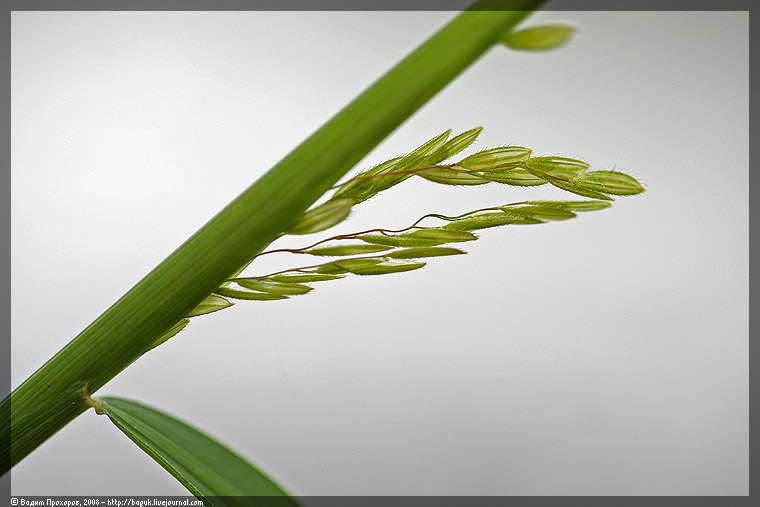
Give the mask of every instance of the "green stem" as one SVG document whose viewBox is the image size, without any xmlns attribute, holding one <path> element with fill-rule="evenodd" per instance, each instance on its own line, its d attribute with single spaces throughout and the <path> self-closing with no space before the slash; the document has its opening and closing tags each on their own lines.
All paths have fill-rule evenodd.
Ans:
<svg viewBox="0 0 760 507">
<path fill-rule="evenodd" d="M 88 407 L 79 387 L 85 381 L 94 393 L 141 355 L 156 338 L 182 318 L 286 229 L 296 223 L 304 211 L 364 156 L 427 101 L 490 48 L 509 30 L 541 4 L 544 0 L 517 0 L 509 3 L 516 11 L 484 11 L 494 3 L 476 2 L 470 9 L 459 15 L 383 76 L 306 140 L 214 217 L 3 400 L 0 406 L 0 417 L 11 421 L 10 428 L 4 423 L 0 437 L 0 474 L 5 472 Z"/>
</svg>

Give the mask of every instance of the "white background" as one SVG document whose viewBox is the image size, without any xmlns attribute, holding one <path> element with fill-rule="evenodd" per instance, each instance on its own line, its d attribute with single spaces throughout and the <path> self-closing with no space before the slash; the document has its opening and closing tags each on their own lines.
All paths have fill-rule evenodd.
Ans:
<svg viewBox="0 0 760 507">
<path fill-rule="evenodd" d="M 98 392 L 153 404 L 209 432 L 267 470 L 293 494 L 587 495 L 747 495 L 748 487 L 748 13 L 541 12 L 524 22 L 568 20 L 580 29 L 570 45 L 550 53 L 521 53 L 497 46 L 406 122 L 360 164 L 360 168 L 408 151 L 439 132 L 484 126 L 477 149 L 512 143 L 529 147 L 538 155 L 580 156 L 597 168 L 623 169 L 646 183 L 647 192 L 566 222 L 485 230 L 466 256 L 432 259 L 426 268 L 410 273 L 320 283 L 310 295 L 274 302 L 241 302 L 226 311 L 194 319 L 187 330 L 139 360 Z M 216 12 L 15 12 L 12 17 L 12 384 L 18 385 L 222 207 L 415 46 L 455 15 L 447 12 Z M 89 410 L 13 468 L 13 495 L 109 495 L 186 494 L 184 489 L 106 420 Z M 454 213 L 531 198 L 574 198 L 556 189 L 490 186 L 450 188 L 414 178 L 358 207 L 336 233 L 377 226 L 402 227 L 428 212 Z M 261 274 L 273 267 L 271 261 L 248 271 Z M 283 268 L 303 261 L 278 258 Z"/>
</svg>

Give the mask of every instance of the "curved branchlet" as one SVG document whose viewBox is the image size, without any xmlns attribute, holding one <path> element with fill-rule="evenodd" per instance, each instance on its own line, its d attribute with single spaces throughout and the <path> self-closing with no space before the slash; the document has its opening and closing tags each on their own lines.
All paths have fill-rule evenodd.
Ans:
<svg viewBox="0 0 760 507">
<path fill-rule="evenodd" d="M 591 170 L 587 162 L 573 158 L 553 156 L 534 156 L 531 149 L 519 146 L 502 146 L 479 151 L 455 162 L 445 162 L 469 146 L 476 140 L 482 129 L 477 127 L 449 139 L 450 130 L 436 136 L 408 154 L 390 159 L 359 173 L 348 181 L 334 187 L 335 192 L 326 202 L 306 212 L 300 221 L 289 230 L 286 234 L 309 234 L 327 229 L 340 222 L 348 216 L 353 206 L 367 200 L 415 175 L 438 184 L 462 186 L 498 183 L 514 186 L 537 186 L 549 184 L 578 195 L 594 199 L 613 201 L 613 195 L 635 195 L 645 190 L 636 179 L 622 172 L 607 170 Z"/>
<path fill-rule="evenodd" d="M 291 235 L 308 235 L 328 229 L 341 222 L 350 214 L 352 207 L 414 176 L 440 184 L 462 186 L 498 183 L 514 186 L 536 186 L 548 184 L 593 200 L 570 201 L 532 200 L 480 209 L 455 216 L 436 214 L 425 215 L 406 228 L 394 230 L 380 228 L 327 237 L 300 248 L 267 250 L 258 255 L 284 253 L 313 259 L 312 263 L 259 276 L 237 277 L 229 279 L 185 318 L 150 347 L 155 347 L 183 329 L 189 318 L 214 312 L 233 305 L 230 299 L 264 301 L 280 300 L 312 292 L 310 283 L 337 280 L 353 275 L 363 276 L 388 274 L 421 269 L 430 258 L 466 254 L 459 245 L 479 239 L 474 231 L 507 225 L 527 225 L 572 219 L 579 213 L 609 208 L 613 195 L 635 195 L 645 190 L 636 179 L 622 172 L 607 170 L 590 170 L 590 165 L 582 160 L 556 156 L 534 156 L 531 149 L 519 146 L 502 146 L 479 151 L 454 162 L 446 162 L 476 141 L 482 129 L 477 127 L 450 138 L 451 130 L 434 137 L 408 154 L 390 159 L 361 172 L 344 183 L 335 186 L 329 199 L 304 213 L 300 220 L 285 233 Z M 421 225 L 432 219 L 438 221 L 437 225 Z"/>
<path fill-rule="evenodd" d="M 320 259 L 327 257 L 338 258 L 270 273 L 266 275 L 234 278 L 228 281 L 239 285 L 236 289 L 225 288 L 216 293 L 238 299 L 281 299 L 310 292 L 311 288 L 307 283 L 340 279 L 350 275 L 381 275 L 418 269 L 426 265 L 426 258 L 466 254 L 465 250 L 451 245 L 477 240 L 478 236 L 471 231 L 505 225 L 537 224 L 574 218 L 580 212 L 599 210 L 609 207 L 610 202 L 602 200 L 570 201 L 548 201 L 527 201 L 480 209 L 454 216 L 435 214 L 425 215 L 404 229 L 373 229 L 326 238 L 301 248 L 269 250 L 260 254 L 286 253 Z M 438 219 L 439 225 L 421 225 L 427 219 Z"/>
</svg>

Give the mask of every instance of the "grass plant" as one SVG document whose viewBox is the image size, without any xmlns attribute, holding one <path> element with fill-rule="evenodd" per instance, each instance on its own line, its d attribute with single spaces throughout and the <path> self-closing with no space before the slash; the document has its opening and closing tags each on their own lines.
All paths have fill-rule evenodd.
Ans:
<svg viewBox="0 0 760 507">
<path fill-rule="evenodd" d="M 416 270 L 440 257 L 464 254 L 463 245 L 477 239 L 484 229 L 509 225 L 532 225 L 575 218 L 578 213 L 607 209 L 614 196 L 638 194 L 645 189 L 633 178 L 619 171 L 592 170 L 590 164 L 575 158 L 536 155 L 527 147 L 506 145 L 460 156 L 479 137 L 481 126 L 453 136 L 447 129 L 406 154 L 384 161 L 336 185 L 337 180 L 415 111 L 491 47 L 501 44 L 520 50 L 547 50 L 565 43 L 573 29 L 563 25 L 514 29 L 541 0 L 509 1 L 510 10 L 487 10 L 494 3 L 481 1 L 459 15 L 377 81 L 208 222 L 1 402 L 0 413 L 9 423 L 1 431 L 3 474 L 88 407 L 107 418 L 206 504 L 225 505 L 260 496 L 287 495 L 259 469 L 222 444 L 184 422 L 138 402 L 115 397 L 93 397 L 93 393 L 138 358 L 183 330 L 193 318 L 230 308 L 236 301 L 273 301 L 311 294 L 315 284 L 355 276 L 377 276 Z M 403 229 L 377 228 L 307 240 L 302 248 L 267 248 L 282 236 L 308 236 L 322 232 L 345 220 L 359 204 L 415 176 L 442 185 L 471 186 L 494 184 L 517 186 L 550 185 L 588 199 L 560 201 L 535 200 L 489 206 L 454 216 L 437 213 L 426 214 Z M 291 255 L 296 267 L 253 276 L 239 276 L 243 269 L 263 255 Z M 324 203 L 313 205 L 327 193 L 331 193 Z"/>
</svg>

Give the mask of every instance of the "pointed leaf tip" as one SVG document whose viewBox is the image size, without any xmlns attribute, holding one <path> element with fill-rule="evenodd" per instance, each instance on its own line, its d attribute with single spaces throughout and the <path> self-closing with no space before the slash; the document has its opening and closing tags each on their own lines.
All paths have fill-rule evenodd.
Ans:
<svg viewBox="0 0 760 507">
<path fill-rule="evenodd" d="M 578 176 L 575 182 L 578 186 L 594 191 L 602 192 L 615 195 L 634 195 L 645 191 L 644 187 L 634 178 L 624 173 L 616 171 L 608 171 L 601 170 L 584 173 Z"/>
<path fill-rule="evenodd" d="M 477 240 L 478 236 L 466 231 L 455 231 L 438 228 L 436 229 L 422 229 L 402 234 L 399 238 L 414 238 L 426 240 L 440 241 L 444 243 L 455 242 L 463 242 Z M 427 245 L 419 245 L 422 246 L 429 246 Z"/>
<path fill-rule="evenodd" d="M 546 184 L 546 180 L 535 175 L 523 168 L 515 168 L 496 171 L 490 171 L 479 173 L 482 178 L 491 181 L 516 186 L 537 186 Z"/>
<path fill-rule="evenodd" d="M 512 32 L 502 38 L 502 42 L 507 46 L 513 49 L 524 50 L 549 50 L 557 48 L 565 44 L 570 38 L 575 31 L 575 27 L 565 24 L 552 24 L 532 27 Z"/>
<path fill-rule="evenodd" d="M 354 245 L 341 245 L 312 248 L 304 251 L 304 253 L 317 256 L 341 256 L 360 255 L 385 251 L 390 249 L 390 247 L 376 244 L 358 244 Z"/>
<path fill-rule="evenodd" d="M 333 226 L 341 222 L 349 215 L 351 208 L 355 202 L 354 199 L 344 198 L 332 199 L 306 212 L 296 224 L 286 231 L 287 234 L 296 235 L 310 234 L 324 230 Z"/>
<path fill-rule="evenodd" d="M 214 312 L 228 307 L 234 305 L 234 303 L 220 296 L 212 294 L 208 296 L 185 317 L 189 318 Z"/>
<path fill-rule="evenodd" d="M 382 262 L 382 260 L 377 258 L 368 258 L 366 259 L 360 258 L 350 259 L 341 260 L 320 266 L 315 269 L 315 272 L 319 273 L 334 274 L 338 274 L 350 272 L 353 273 L 355 269 L 371 266 Z"/>
<path fill-rule="evenodd" d="M 157 347 L 176 335 L 186 327 L 189 323 L 189 318 L 183 318 L 176 324 L 166 332 L 160 336 L 146 348 L 144 353 L 149 351 Z"/>
<path fill-rule="evenodd" d="M 395 260 L 383 260 L 385 261 L 373 265 L 357 266 L 352 269 L 353 274 L 364 276 L 388 274 L 409 271 L 419 269 L 425 266 L 426 262 L 393 261 Z"/>
<path fill-rule="evenodd" d="M 457 248 L 445 247 L 419 247 L 417 248 L 409 248 L 392 252 L 386 255 L 388 257 L 398 259 L 410 259 L 428 257 L 444 256 L 465 254 L 466 252 Z"/>
<path fill-rule="evenodd" d="M 288 299 L 288 295 L 276 294 L 272 293 L 247 290 L 243 290 L 226 287 L 220 287 L 214 291 L 216 294 L 227 297 L 244 300 L 253 300 L 262 301 Z"/>
<path fill-rule="evenodd" d="M 411 236 L 406 234 L 396 235 L 370 234 L 357 236 L 357 238 L 368 243 L 382 245 L 402 247 L 434 246 L 448 242 L 440 239 L 431 239 Z"/>
<path fill-rule="evenodd" d="M 106 414 L 116 427 L 173 476 L 195 496 L 202 499 L 213 497 L 243 497 L 270 496 L 287 497 L 287 493 L 255 466 L 216 440 L 188 424 L 158 410 L 134 401 L 113 397 L 92 398 L 98 414 Z M 294 500 L 283 497 L 276 505 L 298 506 Z"/>
<path fill-rule="evenodd" d="M 477 175 L 466 171 L 460 171 L 456 170 L 456 165 L 452 168 L 432 168 L 417 172 L 417 175 L 427 180 L 437 183 L 449 185 L 482 185 L 490 182 Z"/>
<path fill-rule="evenodd" d="M 504 146 L 481 151 L 462 159 L 457 165 L 469 170 L 484 171 L 503 169 L 503 167 L 498 167 L 504 164 L 511 164 L 523 161 L 529 158 L 533 150 L 518 146 Z"/>
<path fill-rule="evenodd" d="M 241 278 L 234 281 L 239 285 L 247 289 L 266 293 L 284 295 L 298 295 L 305 294 L 311 291 L 311 287 L 297 283 L 287 282 L 282 282 L 266 280 L 249 279 Z"/>
<path fill-rule="evenodd" d="M 525 204 L 542 206 L 543 207 L 554 207 L 564 209 L 575 212 L 593 211 L 608 208 L 612 205 L 607 201 L 597 200 L 565 201 L 536 200 L 538 201 L 526 201 Z"/>
<path fill-rule="evenodd" d="M 451 133 L 451 129 L 448 130 L 434 137 L 417 148 L 401 159 L 400 166 L 408 168 L 433 164 L 443 160 L 442 153 L 442 149 L 445 145 L 447 140 Z"/>
<path fill-rule="evenodd" d="M 310 272 L 299 272 L 296 271 L 292 272 L 288 272 L 268 277 L 268 279 L 276 282 L 297 283 L 324 281 L 339 279 L 343 278 L 347 275 L 339 274 L 333 274 Z"/>
<path fill-rule="evenodd" d="M 444 228 L 447 229 L 461 231 L 469 231 L 494 227 L 518 223 L 521 218 L 505 213 L 486 213 L 484 214 L 476 215 L 457 220 L 445 225 Z"/>
<path fill-rule="evenodd" d="M 531 169 L 537 170 L 545 173 L 562 175 L 581 172 L 591 167 L 588 163 L 581 160 L 566 157 L 548 156 L 542 156 L 540 157 L 532 157 L 526 160 L 524 165 Z"/>
<path fill-rule="evenodd" d="M 439 153 L 435 153 L 441 160 L 445 160 L 457 154 L 472 144 L 477 138 L 482 131 L 482 127 L 476 127 L 460 134 L 449 140 L 439 149 Z"/>
<path fill-rule="evenodd" d="M 518 216 L 540 220 L 564 220 L 573 218 L 577 216 L 575 213 L 569 210 L 557 207 L 534 205 L 523 205 L 519 206 L 505 206 L 500 208 L 507 213 L 513 214 Z"/>
</svg>

